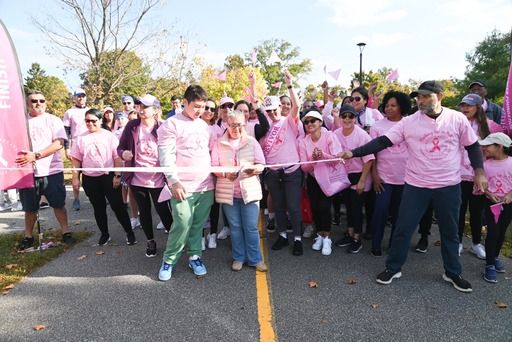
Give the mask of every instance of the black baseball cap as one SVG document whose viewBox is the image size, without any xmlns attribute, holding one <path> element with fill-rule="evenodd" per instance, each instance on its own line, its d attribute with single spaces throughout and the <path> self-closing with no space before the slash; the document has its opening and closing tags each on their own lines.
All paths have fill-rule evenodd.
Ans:
<svg viewBox="0 0 512 342">
<path fill-rule="evenodd" d="M 474 80 L 469 86 L 469 88 L 470 90 L 472 86 L 476 84 L 480 85 L 482 87 L 487 88 L 487 85 L 485 81 L 478 79 Z"/>
<path fill-rule="evenodd" d="M 443 86 L 440 81 L 431 80 L 430 81 L 426 81 L 422 83 L 419 87 L 417 91 L 412 92 L 410 95 L 411 98 L 415 98 L 420 94 L 425 95 L 429 95 L 433 93 L 440 93 L 444 92 L 444 90 Z"/>
</svg>

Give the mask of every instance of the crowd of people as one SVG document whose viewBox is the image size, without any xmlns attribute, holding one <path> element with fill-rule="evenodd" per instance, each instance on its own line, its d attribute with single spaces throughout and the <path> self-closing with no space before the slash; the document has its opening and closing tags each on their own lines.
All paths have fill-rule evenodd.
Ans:
<svg viewBox="0 0 512 342">
<path fill-rule="evenodd" d="M 332 254 L 331 228 L 340 224 L 340 204 L 345 203 L 347 231 L 335 244 L 353 254 L 360 253 L 364 239 L 371 240 L 371 256 L 383 256 L 382 242 L 386 225 L 391 225 L 386 268 L 375 280 L 381 284 L 389 284 L 402 275 L 412 237 L 418 225 L 435 217 L 439 226 L 444 270 L 443 278 L 461 292 L 472 292 L 471 284 L 463 278 L 459 260 L 468 208 L 472 239 L 470 251 L 486 262 L 483 279 L 492 283 L 497 281 L 496 273 L 505 272 L 499 256 L 507 228 L 512 219 L 512 159 L 510 155 L 511 139 L 500 129 L 501 108 L 485 98 L 487 85 L 481 80 L 475 80 L 456 110 L 443 107 L 444 88 L 439 81 L 425 81 L 411 95 L 393 90 L 383 95 L 374 93 L 376 83 L 368 89 L 356 87 L 338 104 L 334 103 L 337 93 L 323 82 L 324 101 L 301 100 L 293 85 L 293 76 L 286 70 L 284 76 L 288 94 L 258 99 L 254 72 L 248 75 L 251 91 L 250 100 L 235 101 L 225 93 L 218 103 L 200 86 L 190 85 L 182 96 L 172 97 L 173 108 L 164 120 L 159 100 L 151 94 L 135 98 L 127 95 L 122 98 L 123 110 L 115 114 L 112 106 L 102 110 L 86 107 L 86 92 L 79 88 L 74 93 L 75 106 L 66 112 L 63 120 L 46 112 L 45 96 L 39 91 L 27 92 L 28 122 L 33 151 L 23 151 L 15 161 L 21 166 L 35 164 L 36 187 L 18 191 L 25 216 L 25 237 L 19 246 L 20 251 L 34 246 L 33 228 L 42 195 L 53 209 L 61 227 L 65 244 L 75 242 L 67 223 L 63 167 L 61 148 L 72 162 L 73 210 L 80 210 L 79 192 L 82 187 L 92 206 L 96 223 L 100 232 L 99 246 L 110 242 L 107 214 L 108 204 L 125 232 L 128 246 L 138 243 L 132 229 L 141 226 L 147 241 L 146 257 L 158 255 L 153 228 L 152 203 L 160 220 L 156 228 L 168 232 L 167 245 L 161 250 L 163 258 L 158 276 L 163 282 L 171 279 L 173 270 L 183 251 L 187 252 L 189 266 L 198 278 L 208 273 L 201 254 L 206 247 L 216 248 L 216 240 L 231 236 L 232 271 L 240 271 L 245 263 L 261 272 L 268 271 L 261 252 L 258 225 L 261 205 L 268 215 L 267 233 L 278 233 L 271 250 L 290 250 L 295 257 L 303 254 L 303 239 L 312 236 L 311 225 L 304 229 L 301 207 L 302 193 L 307 191 L 316 235 L 312 248 L 327 256 Z M 428 247 L 429 224 L 420 229 L 421 237 L 415 250 L 424 253 Z M 483 225 L 487 227 L 485 246 L 481 243 Z M 225 227 L 217 233 L 220 215 Z M 205 237 L 205 226 L 211 231 Z"/>
</svg>

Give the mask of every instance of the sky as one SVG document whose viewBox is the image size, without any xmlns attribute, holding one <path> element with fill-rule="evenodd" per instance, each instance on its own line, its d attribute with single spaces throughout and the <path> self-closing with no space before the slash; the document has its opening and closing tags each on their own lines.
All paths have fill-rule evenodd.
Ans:
<svg viewBox="0 0 512 342">
<path fill-rule="evenodd" d="M 301 85 L 320 84 L 326 78 L 330 85 L 338 84 L 348 88 L 352 73 L 359 71 L 360 53 L 357 43 L 362 42 L 366 43 L 363 53 L 363 71 L 376 71 L 384 67 L 398 69 L 400 82 L 405 83 L 410 79 L 421 81 L 432 79 L 463 78 L 466 65 L 465 54 L 471 52 L 493 29 L 507 33 L 512 27 L 512 0 L 360 0 L 356 1 L 340 0 L 308 0 L 278 1 L 262 0 L 255 2 L 228 0 L 198 0 L 194 1 L 168 0 L 156 11 L 159 22 L 172 23 L 182 32 L 187 32 L 196 46 L 200 48 L 198 55 L 208 63 L 221 69 L 227 55 L 248 53 L 264 39 L 283 39 L 300 48 L 300 57 L 312 59 L 313 71 L 304 79 L 300 80 Z M 71 90 L 79 86 L 78 72 L 64 75 L 57 59 L 45 53 L 43 37 L 37 29 L 30 24 L 30 15 L 38 16 L 41 11 L 49 8 L 59 19 L 59 8 L 54 0 L 0 0 L 0 18 L 8 29 L 17 51 L 21 69 L 24 77 L 31 64 L 37 61 L 48 75 L 60 77 Z M 330 76 L 324 77 L 324 65 L 329 72 L 341 68 L 341 73 L 337 81 Z"/>
</svg>

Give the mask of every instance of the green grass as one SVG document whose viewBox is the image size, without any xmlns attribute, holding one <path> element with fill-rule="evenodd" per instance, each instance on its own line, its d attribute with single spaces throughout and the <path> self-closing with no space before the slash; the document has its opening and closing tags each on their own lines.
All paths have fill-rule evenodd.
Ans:
<svg viewBox="0 0 512 342">
<path fill-rule="evenodd" d="M 60 231 L 46 230 L 44 234 L 45 235 L 44 242 L 52 241 L 57 246 L 52 246 L 46 250 L 23 253 L 17 253 L 17 245 L 24 237 L 24 233 L 10 234 L 0 235 L 0 254 L 2 258 L 0 274 L 0 288 L 3 292 L 7 286 L 17 283 L 40 267 L 74 246 L 60 243 L 62 235 Z M 87 231 L 72 232 L 74 237 L 79 242 L 83 241 L 91 236 L 93 232 Z M 11 268 L 5 267 L 13 264 L 17 265 Z"/>
</svg>

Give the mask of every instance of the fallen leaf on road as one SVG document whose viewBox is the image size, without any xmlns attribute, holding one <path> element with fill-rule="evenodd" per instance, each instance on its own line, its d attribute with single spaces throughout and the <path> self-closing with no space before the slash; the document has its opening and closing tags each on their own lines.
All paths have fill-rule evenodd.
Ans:
<svg viewBox="0 0 512 342">
<path fill-rule="evenodd" d="M 433 244 L 436 246 L 441 246 L 441 242 L 442 241 L 438 240 Z"/>
<path fill-rule="evenodd" d="M 86 256 L 88 255 L 83 255 L 77 258 L 78 260 L 82 260 L 88 257 Z"/>
<path fill-rule="evenodd" d="M 7 290 L 5 291 L 3 291 L 2 293 L 3 297 L 5 295 L 7 295 L 11 292 Z"/>
<path fill-rule="evenodd" d="M 318 284 L 316 282 L 312 281 L 310 282 L 309 283 L 309 287 L 313 287 L 311 288 L 315 287 L 314 288 L 318 287 Z"/>
<path fill-rule="evenodd" d="M 45 325 L 37 325 L 32 328 L 37 331 L 47 328 L 45 326 Z"/>
<path fill-rule="evenodd" d="M 507 304 L 504 303 L 499 301 L 495 301 L 495 306 L 499 308 L 506 308 L 508 307 Z"/>
<path fill-rule="evenodd" d="M 321 320 L 321 323 L 326 324 L 330 322 L 327 320 Z"/>
<path fill-rule="evenodd" d="M 380 304 L 371 304 L 371 308 L 374 309 L 380 306 L 378 305 Z"/>
<path fill-rule="evenodd" d="M 103 251 L 98 251 L 97 250 L 96 255 L 102 255 L 106 253 Z"/>
<path fill-rule="evenodd" d="M 347 279 L 347 284 L 348 284 L 352 285 L 357 283 L 358 282 L 354 279 L 349 279 L 348 281 Z"/>
<path fill-rule="evenodd" d="M 121 250 L 119 250 L 115 252 L 118 254 L 122 254 L 125 252 Z"/>
<path fill-rule="evenodd" d="M 7 286 L 3 289 L 5 290 L 9 290 L 14 288 L 16 286 L 13 284 L 11 284 Z"/>
<path fill-rule="evenodd" d="M 7 269 L 12 269 L 12 268 L 17 266 L 19 264 L 9 264 L 4 267 Z"/>
<path fill-rule="evenodd" d="M 81 220 L 80 222 L 79 220 L 75 222 L 75 225 L 80 225 L 81 224 Z"/>
</svg>

